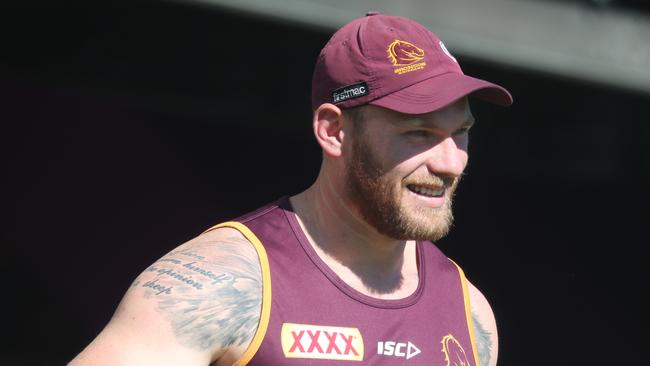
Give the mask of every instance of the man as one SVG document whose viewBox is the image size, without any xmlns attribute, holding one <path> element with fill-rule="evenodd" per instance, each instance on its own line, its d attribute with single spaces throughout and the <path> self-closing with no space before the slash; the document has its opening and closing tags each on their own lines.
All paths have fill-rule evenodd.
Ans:
<svg viewBox="0 0 650 366">
<path fill-rule="evenodd" d="M 342 27 L 323 49 L 317 61 L 312 84 L 313 132 L 324 153 L 320 174 L 309 189 L 293 197 L 285 198 L 231 222 L 220 224 L 175 249 L 147 268 L 133 283 L 106 328 L 71 364 L 76 365 L 325 365 L 355 361 L 371 365 L 496 365 L 497 333 L 493 312 L 483 295 L 464 278 L 463 271 L 431 244 L 446 234 L 452 222 L 451 204 L 453 193 L 467 163 L 468 132 L 474 121 L 468 103 L 468 95 L 506 106 L 513 102 L 508 92 L 499 86 L 463 75 L 457 61 L 434 34 L 409 19 L 370 13 Z"/>
</svg>

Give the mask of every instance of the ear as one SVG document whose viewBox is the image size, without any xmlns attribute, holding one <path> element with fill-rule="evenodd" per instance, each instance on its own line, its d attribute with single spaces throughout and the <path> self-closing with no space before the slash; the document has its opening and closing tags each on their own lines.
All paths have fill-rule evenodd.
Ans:
<svg viewBox="0 0 650 366">
<path fill-rule="evenodd" d="M 329 103 L 324 103 L 317 108 L 313 115 L 313 128 L 316 139 L 322 148 L 325 154 L 335 157 L 339 157 L 342 151 L 341 147 L 344 134 L 343 129 L 343 118 L 341 108 Z"/>
</svg>

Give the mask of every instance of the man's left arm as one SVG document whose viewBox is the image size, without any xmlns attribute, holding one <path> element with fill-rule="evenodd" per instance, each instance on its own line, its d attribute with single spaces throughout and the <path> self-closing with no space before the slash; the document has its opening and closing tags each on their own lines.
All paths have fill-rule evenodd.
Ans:
<svg viewBox="0 0 650 366">
<path fill-rule="evenodd" d="M 498 336 L 496 323 L 493 311 L 484 295 L 473 285 L 468 281 L 471 308 L 471 312 L 479 360 L 481 366 L 496 366 L 497 362 L 498 348 Z"/>
</svg>

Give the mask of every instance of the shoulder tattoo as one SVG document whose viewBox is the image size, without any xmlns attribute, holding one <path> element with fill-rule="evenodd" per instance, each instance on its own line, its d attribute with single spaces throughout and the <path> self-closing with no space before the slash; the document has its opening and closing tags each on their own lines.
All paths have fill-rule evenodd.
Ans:
<svg viewBox="0 0 650 366">
<path fill-rule="evenodd" d="M 476 341 L 477 351 L 480 365 L 489 365 L 490 359 L 491 359 L 492 349 L 491 333 L 487 331 L 483 325 L 480 321 L 476 313 L 472 311 L 472 319 Z"/>
<path fill-rule="evenodd" d="M 245 240 L 238 237 L 231 237 L 215 242 L 196 243 L 190 248 L 173 251 L 148 267 L 132 286 L 143 289 L 144 297 L 157 303 L 157 309 L 171 324 L 174 334 L 182 345 L 195 349 L 206 350 L 216 346 L 223 347 L 243 345 L 251 341 L 259 322 L 262 299 L 262 277 L 257 257 L 241 247 L 251 245 Z"/>
</svg>

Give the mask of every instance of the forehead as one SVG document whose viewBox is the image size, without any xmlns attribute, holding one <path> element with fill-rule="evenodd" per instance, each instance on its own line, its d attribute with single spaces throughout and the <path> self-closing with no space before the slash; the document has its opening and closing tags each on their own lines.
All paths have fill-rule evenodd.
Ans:
<svg viewBox="0 0 650 366">
<path fill-rule="evenodd" d="M 366 121 L 381 121 L 397 127 L 442 127 L 440 128 L 449 127 L 461 126 L 475 123 L 467 98 L 462 98 L 436 111 L 423 114 L 407 114 L 372 105 L 366 105 L 363 110 L 363 119 Z"/>
</svg>

